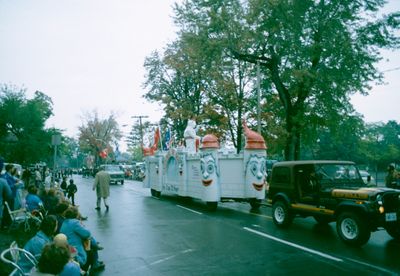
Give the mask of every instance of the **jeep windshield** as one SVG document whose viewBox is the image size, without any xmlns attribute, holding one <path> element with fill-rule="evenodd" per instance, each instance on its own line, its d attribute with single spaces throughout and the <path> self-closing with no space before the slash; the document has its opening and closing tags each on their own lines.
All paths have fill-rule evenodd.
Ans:
<svg viewBox="0 0 400 276">
<path fill-rule="evenodd" d="M 322 186 L 326 186 L 345 187 L 349 188 L 354 187 L 360 187 L 365 185 L 355 165 L 349 164 L 315 164 L 315 170 L 317 178 Z"/>
</svg>

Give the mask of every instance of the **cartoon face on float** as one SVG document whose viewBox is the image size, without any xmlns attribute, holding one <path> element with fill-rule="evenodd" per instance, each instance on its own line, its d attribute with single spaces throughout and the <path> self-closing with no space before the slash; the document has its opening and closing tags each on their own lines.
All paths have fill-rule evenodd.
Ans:
<svg viewBox="0 0 400 276">
<path fill-rule="evenodd" d="M 216 184 L 218 180 L 218 175 L 219 175 L 217 166 L 216 161 L 214 157 L 211 153 L 207 153 L 203 154 L 201 159 L 200 162 L 202 177 L 202 183 L 204 187 L 208 187 L 212 185 L 212 184 Z"/>
<path fill-rule="evenodd" d="M 254 154 L 251 154 L 247 163 L 246 168 L 246 184 L 250 186 L 254 191 L 259 192 L 263 191 L 265 183 L 266 171 L 266 160 L 265 156 L 258 155 Z"/>
</svg>

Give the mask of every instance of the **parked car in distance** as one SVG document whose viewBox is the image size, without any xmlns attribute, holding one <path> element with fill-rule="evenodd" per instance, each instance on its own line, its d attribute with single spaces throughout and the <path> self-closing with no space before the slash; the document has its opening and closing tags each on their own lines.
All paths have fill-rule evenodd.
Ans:
<svg viewBox="0 0 400 276">
<path fill-rule="evenodd" d="M 369 172 L 365 170 L 359 170 L 359 172 L 361 176 L 361 177 L 366 185 L 371 186 L 376 186 L 375 179 L 371 176 Z"/>
<path fill-rule="evenodd" d="M 145 177 L 145 163 L 143 162 L 137 162 L 135 165 L 133 176 L 133 179 L 140 181 L 143 181 Z"/>
<path fill-rule="evenodd" d="M 274 224 L 280 228 L 288 227 L 295 217 L 314 217 L 317 222 L 321 224 L 336 222 L 337 233 L 341 240 L 350 245 L 361 246 L 368 242 L 372 232 L 384 229 L 396 240 L 400 240 L 400 190 L 376 187 L 368 187 L 363 181 L 355 163 L 348 161 L 334 161 L 308 160 L 306 161 L 291 161 L 275 163 L 272 169 L 272 175 L 268 193 L 268 200 L 272 205 L 272 215 Z"/>
<path fill-rule="evenodd" d="M 123 186 L 124 182 L 125 174 L 123 170 L 121 169 L 120 165 L 112 164 L 111 164 L 100 165 L 100 169 L 105 171 L 109 174 L 111 179 L 111 183 L 115 183 L 116 185 L 119 181 Z"/>
</svg>

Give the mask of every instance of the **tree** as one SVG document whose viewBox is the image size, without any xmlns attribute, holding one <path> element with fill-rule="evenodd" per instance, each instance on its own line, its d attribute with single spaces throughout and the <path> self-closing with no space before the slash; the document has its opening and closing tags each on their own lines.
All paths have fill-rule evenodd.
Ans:
<svg viewBox="0 0 400 276">
<path fill-rule="evenodd" d="M 131 153 L 134 160 L 139 160 L 141 161 L 143 157 L 142 152 L 142 140 L 145 134 L 153 132 L 152 131 L 152 124 L 148 121 L 140 123 L 139 119 L 138 121 L 133 124 L 130 132 L 129 135 L 126 140 L 128 147 L 128 151 Z M 143 145 L 146 146 L 148 145 Z"/>
<path fill-rule="evenodd" d="M 165 114 L 164 119 L 176 134 L 178 140 L 182 139 L 184 130 L 187 124 L 187 120 L 194 117 L 198 123 L 202 125 L 202 132 L 211 132 L 224 139 L 231 141 L 239 152 L 242 142 L 242 126 L 241 122 L 246 111 L 250 109 L 248 103 L 254 93 L 251 86 L 253 66 L 226 55 L 218 43 L 214 44 L 209 43 L 207 47 L 202 47 L 209 39 L 206 32 L 194 35 L 187 32 L 183 29 L 178 40 L 168 46 L 162 58 L 156 51 L 146 59 L 145 66 L 148 73 L 145 87 L 149 89 L 145 97 L 152 101 L 161 101 L 164 105 Z"/>
<path fill-rule="evenodd" d="M 104 158 L 113 159 L 113 149 L 111 145 L 119 141 L 122 136 L 122 134 L 118 126 L 118 124 L 113 114 L 109 115 L 109 117 L 104 119 L 99 118 L 98 114 L 95 110 L 93 113 L 86 114 L 85 121 L 78 129 L 79 131 L 78 137 L 79 145 L 82 152 L 85 152 L 93 155 L 95 159 L 95 163 L 97 166 L 100 162 L 100 157 Z"/>
<path fill-rule="evenodd" d="M 295 1 L 291 0 L 248 1 L 232 0 L 228 1 L 212 0 L 186 1 L 180 6 L 175 6 L 176 20 L 188 32 L 195 34 L 207 31 L 213 42 L 217 40 L 223 44 L 233 58 L 255 64 L 259 63 L 268 82 L 269 87 L 264 87 L 264 91 L 273 91 L 279 98 L 286 133 L 285 160 L 300 159 L 301 137 L 307 124 L 325 126 L 341 120 L 341 116 L 355 114 L 349 99 L 350 95 L 356 93 L 367 94 L 371 80 L 381 83 L 382 75 L 375 66 L 381 58 L 379 50 L 383 48 L 391 49 L 399 47 L 399 39 L 395 33 L 399 26 L 400 12 L 378 17 L 376 12 L 386 3 L 381 0 L 314 1 L 310 0 Z"/>
<path fill-rule="evenodd" d="M 395 121 L 390 121 L 385 124 L 383 123 L 379 123 L 367 124 L 365 134 L 361 145 L 363 152 L 370 164 L 375 164 L 377 169 L 384 169 L 391 163 L 400 163 L 400 125 Z"/>
<path fill-rule="evenodd" d="M 159 53 L 155 52 L 150 56 L 146 58 L 145 64 L 145 68 L 148 72 L 146 77 L 147 79 L 144 85 L 148 90 L 144 97 L 149 100 L 161 102 L 164 106 L 165 115 L 164 117 L 173 127 L 173 131 L 179 139 L 183 138 L 183 134 L 188 118 L 197 117 L 202 113 L 204 89 L 203 72 L 200 63 L 197 63 L 182 49 L 183 45 L 179 45 L 179 41 L 169 45 L 165 53 L 165 57 L 161 58 Z"/>
<path fill-rule="evenodd" d="M 53 105 L 51 98 L 46 95 L 42 92 L 36 91 L 32 99 L 26 99 L 26 89 L 11 85 L 4 84 L 0 86 L 0 153 L 7 161 L 19 163 L 25 165 L 42 161 L 51 163 L 52 157 L 51 136 L 56 133 L 60 133 L 60 131 L 55 129 L 45 129 L 45 123 L 49 117 L 53 115 L 52 111 Z"/>
</svg>

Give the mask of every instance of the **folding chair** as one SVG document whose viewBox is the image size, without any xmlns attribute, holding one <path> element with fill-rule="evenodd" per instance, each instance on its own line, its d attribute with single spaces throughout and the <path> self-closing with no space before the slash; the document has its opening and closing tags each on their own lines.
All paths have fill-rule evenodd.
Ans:
<svg viewBox="0 0 400 276">
<path fill-rule="evenodd" d="M 1 253 L 0 258 L 4 263 L 9 264 L 14 268 L 12 272 L 9 274 L 10 276 L 19 275 L 29 275 L 31 274 L 30 270 L 29 272 L 24 272 L 22 268 L 18 265 L 18 261 L 20 260 L 21 256 L 23 256 L 35 267 L 38 263 L 36 259 L 30 252 L 18 247 L 17 242 L 13 241 L 8 249 L 5 250 Z"/>
<path fill-rule="evenodd" d="M 21 223 L 25 223 L 27 220 L 27 211 L 25 208 L 17 209 L 19 210 L 14 210 L 12 211 L 7 201 L 4 202 L 11 219 L 10 232 L 12 228 L 13 229 L 17 229 L 18 227 Z"/>
</svg>

